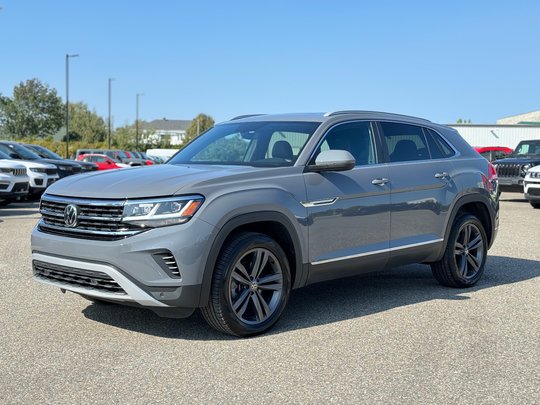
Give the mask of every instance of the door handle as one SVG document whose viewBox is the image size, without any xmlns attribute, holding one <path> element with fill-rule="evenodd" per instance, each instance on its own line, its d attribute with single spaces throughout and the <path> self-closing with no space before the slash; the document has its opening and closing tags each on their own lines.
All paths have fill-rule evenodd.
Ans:
<svg viewBox="0 0 540 405">
<path fill-rule="evenodd" d="M 448 173 L 444 172 L 440 172 L 435 174 L 435 178 L 440 179 L 449 178 Z"/>
<path fill-rule="evenodd" d="M 380 186 L 384 185 L 389 182 L 389 180 L 385 178 L 376 178 L 372 180 L 372 184 L 375 185 L 380 185 Z"/>
</svg>

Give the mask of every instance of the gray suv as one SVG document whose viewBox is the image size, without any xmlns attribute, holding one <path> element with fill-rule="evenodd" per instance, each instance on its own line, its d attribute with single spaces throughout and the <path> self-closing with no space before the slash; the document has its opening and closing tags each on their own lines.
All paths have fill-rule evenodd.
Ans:
<svg viewBox="0 0 540 405">
<path fill-rule="evenodd" d="M 471 148 L 454 129 L 417 118 L 393 114 L 359 111 L 344 111 L 331 113 L 242 116 L 213 127 L 186 146 L 164 165 L 69 177 L 52 185 L 41 199 L 41 220 L 32 232 L 32 261 L 35 280 L 80 294 L 88 299 L 148 307 L 161 316 L 188 317 L 199 307 L 208 323 L 219 331 L 238 336 L 256 335 L 269 329 L 281 316 L 292 290 L 313 283 L 375 271 L 411 263 L 430 263 L 434 277 L 445 286 L 462 288 L 474 285 L 484 272 L 487 254 L 498 230 L 498 182 L 494 167 Z"/>
</svg>

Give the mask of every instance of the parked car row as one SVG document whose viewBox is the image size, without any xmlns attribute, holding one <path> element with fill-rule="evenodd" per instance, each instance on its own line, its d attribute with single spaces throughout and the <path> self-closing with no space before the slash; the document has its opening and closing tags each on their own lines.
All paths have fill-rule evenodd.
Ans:
<svg viewBox="0 0 540 405">
<path fill-rule="evenodd" d="M 60 178 L 81 173 L 94 171 L 98 169 L 97 165 L 93 163 L 80 162 L 64 159 L 46 148 L 36 145 L 24 144 L 12 141 L 0 141 L 0 167 L 1 171 L 0 182 L 0 205 L 6 205 L 14 201 L 29 197 L 39 197 L 49 186 Z"/>
<path fill-rule="evenodd" d="M 78 149 L 75 154 L 75 159 L 80 161 L 79 157 L 83 155 L 95 154 L 100 155 L 104 155 L 111 159 L 116 163 L 126 164 L 130 166 L 139 166 L 152 165 L 157 162 L 150 158 L 143 152 L 117 150 L 97 149 Z"/>
</svg>

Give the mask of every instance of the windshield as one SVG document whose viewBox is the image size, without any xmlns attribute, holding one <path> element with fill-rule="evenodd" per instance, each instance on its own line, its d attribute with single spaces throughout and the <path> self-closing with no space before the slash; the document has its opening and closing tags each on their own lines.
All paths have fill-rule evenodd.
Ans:
<svg viewBox="0 0 540 405">
<path fill-rule="evenodd" d="M 520 142 L 516 148 L 516 149 L 513 154 L 513 156 L 518 157 L 528 156 L 532 155 L 536 155 L 540 156 L 540 140 L 536 141 L 526 141 Z"/>
<path fill-rule="evenodd" d="M 63 160 L 63 158 L 46 148 L 38 145 L 28 145 L 41 156 L 45 158 L 55 159 L 59 160 Z"/>
<path fill-rule="evenodd" d="M 9 156 L 12 153 L 18 155 L 18 158 L 26 160 L 37 160 L 41 159 L 41 157 L 28 149 L 21 146 L 17 144 L 8 144 L 2 143 L 4 144 L 0 144 L 0 150 Z"/>
<path fill-rule="evenodd" d="M 12 158 L 5 153 L 0 150 L 0 159 L 2 159 L 11 160 Z"/>
<path fill-rule="evenodd" d="M 206 164 L 229 165 L 274 166 L 292 166 L 309 138 L 315 131 L 320 124 L 319 122 L 269 122 L 251 122 L 222 124 L 212 128 L 197 138 L 171 158 L 167 163 L 172 164 Z"/>
</svg>

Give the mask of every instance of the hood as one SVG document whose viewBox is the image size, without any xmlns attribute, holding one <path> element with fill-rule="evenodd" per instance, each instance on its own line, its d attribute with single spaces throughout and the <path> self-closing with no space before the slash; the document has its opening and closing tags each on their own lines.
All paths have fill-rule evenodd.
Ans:
<svg viewBox="0 0 540 405">
<path fill-rule="evenodd" d="M 40 168 L 55 169 L 56 171 L 57 167 L 55 165 L 49 164 L 41 160 L 37 161 L 38 160 L 27 161 L 29 160 L 20 160 L 16 159 L 18 160 L 13 161 L 26 167 L 27 168 Z"/>
<path fill-rule="evenodd" d="M 26 169 L 26 167 L 20 163 L 8 160 L 4 160 L 0 159 L 0 166 L 1 168 L 16 169 Z"/>
<path fill-rule="evenodd" d="M 256 168 L 245 166 L 219 166 L 197 165 L 185 166 L 166 164 L 131 168 L 119 170 L 109 170 L 67 177 L 51 185 L 47 190 L 48 194 L 71 197 L 113 199 L 157 197 L 169 196 L 181 193 L 196 193 L 199 185 L 208 184 L 208 181 L 219 179 L 219 181 L 234 181 L 234 179 L 240 179 L 246 174 L 256 171 L 269 169 Z"/>
<path fill-rule="evenodd" d="M 512 157 L 501 159 L 496 160 L 491 163 L 496 164 L 515 164 L 540 163 L 540 156 L 529 156 L 521 158 Z"/>
<path fill-rule="evenodd" d="M 528 172 L 533 172 L 540 173 L 540 164 L 539 164 L 535 166 L 534 166 L 529 169 L 528 168 Z"/>
<path fill-rule="evenodd" d="M 76 167 L 80 167 L 79 163 L 68 161 L 70 160 L 64 160 L 50 159 L 44 158 L 37 161 L 36 162 L 52 164 L 56 166 L 61 166 Z"/>
</svg>

